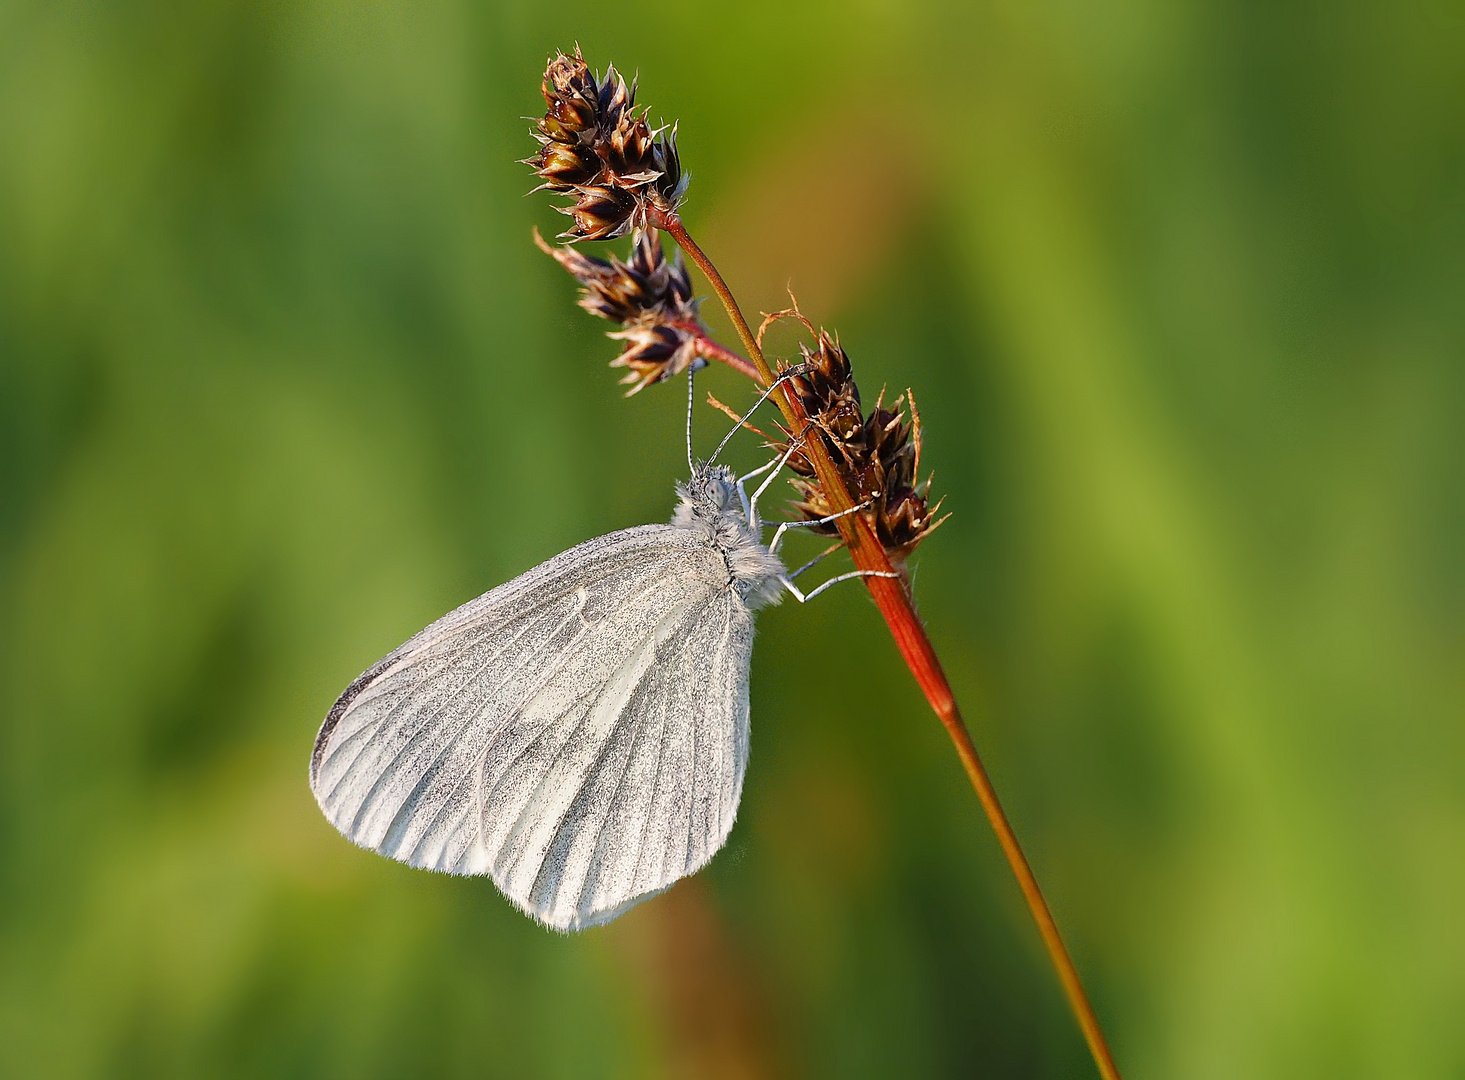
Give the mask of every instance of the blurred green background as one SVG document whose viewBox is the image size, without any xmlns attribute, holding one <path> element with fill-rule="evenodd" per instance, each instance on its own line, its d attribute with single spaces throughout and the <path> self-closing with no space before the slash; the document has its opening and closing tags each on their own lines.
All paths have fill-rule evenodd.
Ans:
<svg viewBox="0 0 1465 1080">
<path fill-rule="evenodd" d="M 860 588 L 765 613 L 753 672 L 753 757 L 737 829 L 710 869 L 604 929 L 557 938 L 512 911 L 487 881 L 428 876 L 352 848 L 323 821 L 306 786 L 306 761 L 320 718 L 355 673 L 443 611 L 587 536 L 668 516 L 683 463 L 680 383 L 624 402 L 605 363 L 616 351 L 528 235 L 560 224 L 523 167 L 545 54 L 580 41 L 591 64 L 642 73 L 641 99 L 680 126 L 693 185 L 684 216 L 751 309 L 777 307 L 789 281 L 814 319 L 838 328 L 866 391 L 914 386 L 951 521 L 919 551 L 916 585 L 925 617 L 1129 1078 L 1465 1077 L 1465 16 L 1459 4 L 987 4 L 494 5 L 433 3 L 0 4 L 0 1074 L 19 1077 L 1086 1077 L 1093 1071 L 1015 888 L 946 741 Z M 719 369 L 703 385 L 736 403 L 747 386 Z M 702 408 L 696 436 L 704 454 L 727 422 Z"/>
</svg>

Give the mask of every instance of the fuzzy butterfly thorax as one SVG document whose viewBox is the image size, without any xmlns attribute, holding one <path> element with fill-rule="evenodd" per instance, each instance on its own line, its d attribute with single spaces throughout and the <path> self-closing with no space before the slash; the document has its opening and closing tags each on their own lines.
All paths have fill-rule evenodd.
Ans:
<svg viewBox="0 0 1465 1080">
<path fill-rule="evenodd" d="M 726 465 L 698 464 L 688 482 L 677 485 L 680 501 L 672 517 L 672 525 L 702 535 L 721 553 L 728 568 L 730 580 L 751 610 L 779 602 L 782 595 L 780 579 L 786 572 L 784 565 L 763 543 L 757 521 L 749 522 L 745 516 L 734 473 Z"/>
</svg>

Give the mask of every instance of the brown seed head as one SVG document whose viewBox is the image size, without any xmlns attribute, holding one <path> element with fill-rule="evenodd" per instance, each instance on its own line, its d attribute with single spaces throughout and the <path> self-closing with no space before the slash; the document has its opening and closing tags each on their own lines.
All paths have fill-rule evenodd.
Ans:
<svg viewBox="0 0 1465 1080">
<path fill-rule="evenodd" d="M 870 502 L 865 515 L 892 560 L 899 567 L 917 544 L 945 519 L 935 518 L 940 506 L 928 507 L 929 477 L 922 482 L 917 475 L 921 448 L 920 418 L 909 392 L 886 409 L 882 394 L 868 415 L 864 415 L 849 359 L 836 339 L 821 329 L 814 347 L 799 345 L 805 371 L 788 383 L 810 421 L 810 437 L 822 438 L 850 495 L 858 502 Z M 801 498 L 794 506 L 807 520 L 828 516 L 834 509 L 806 456 L 796 452 L 788 462 L 797 475 L 791 482 Z M 835 524 L 820 526 L 819 531 L 835 534 Z"/>
<path fill-rule="evenodd" d="M 637 230 L 629 263 L 612 256 L 608 261 L 588 256 L 571 246 L 552 247 L 535 232 L 535 242 L 581 283 L 580 306 L 591 314 L 622 324 L 622 330 L 609 332 L 607 336 L 625 343 L 625 349 L 610 365 L 629 369 L 622 382 L 631 385 L 631 395 L 653 382 L 663 381 L 705 362 L 698 353 L 707 332 L 698 315 L 698 302 L 692 295 L 690 278 L 679 251 L 674 261 L 666 260 L 657 231 L 650 229 Z"/>
<path fill-rule="evenodd" d="M 626 342 L 628 347 L 611 362 L 610 366 L 629 368 L 620 381 L 631 386 L 628 397 L 654 382 L 665 381 L 685 371 L 694 364 L 699 369 L 707 363 L 700 355 L 700 334 L 682 327 L 663 323 L 650 323 L 642 325 L 632 325 L 621 331 L 608 333 L 608 337 Z"/>
<path fill-rule="evenodd" d="M 563 236 L 578 239 L 607 239 L 623 235 L 647 222 L 649 211 L 673 211 L 684 195 L 687 183 L 675 146 L 676 128 L 651 129 L 644 110 L 634 106 L 635 90 L 612 67 L 598 80 L 576 50 L 574 57 L 558 54 L 549 61 L 541 88 L 548 108 L 532 132 L 541 149 L 526 161 L 543 181 L 541 188 L 573 194 L 574 204 L 557 208 L 572 218 L 573 225 Z"/>
</svg>

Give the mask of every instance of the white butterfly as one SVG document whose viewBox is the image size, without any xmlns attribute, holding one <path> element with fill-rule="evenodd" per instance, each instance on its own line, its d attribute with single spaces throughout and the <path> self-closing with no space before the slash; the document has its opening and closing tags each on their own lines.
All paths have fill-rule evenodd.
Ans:
<svg viewBox="0 0 1465 1080">
<path fill-rule="evenodd" d="M 566 931 L 603 923 L 699 869 L 722 847 L 734 822 L 748 758 L 749 678 L 754 612 L 789 591 L 802 601 L 860 571 L 837 576 L 804 596 L 775 553 L 786 528 L 805 522 L 781 524 L 769 546 L 762 543 L 756 501 L 793 450 L 739 481 L 726 466 L 696 465 L 670 524 L 630 528 L 582 543 L 441 618 L 361 674 L 334 703 L 317 737 L 310 768 L 310 784 L 326 817 L 352 842 L 411 865 L 458 874 L 488 874 L 515 905 L 549 927 Z M 749 499 L 745 481 L 772 468 L 773 472 Z"/>
</svg>

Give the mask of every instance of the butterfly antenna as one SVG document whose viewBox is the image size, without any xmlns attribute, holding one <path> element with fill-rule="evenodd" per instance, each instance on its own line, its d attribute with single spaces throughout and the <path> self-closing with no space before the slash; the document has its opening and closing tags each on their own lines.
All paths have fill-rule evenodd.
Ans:
<svg viewBox="0 0 1465 1080">
<path fill-rule="evenodd" d="M 753 414 L 763 404 L 779 385 L 788 380 L 803 374 L 808 370 L 808 364 L 800 364 L 789 368 L 780 374 L 766 389 L 751 408 L 728 433 L 717 447 L 708 463 L 715 461 L 731 439 L 749 420 Z"/>
<path fill-rule="evenodd" d="M 696 367 L 688 367 L 688 399 L 686 421 L 686 446 L 689 474 L 695 471 L 695 465 L 693 460 L 692 439 L 692 424 L 694 400 L 694 379 Z"/>
</svg>

